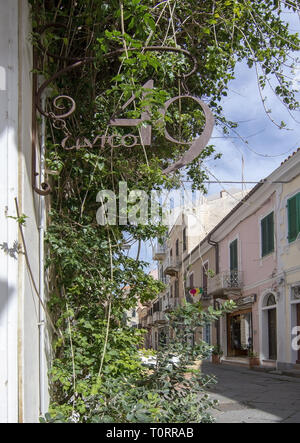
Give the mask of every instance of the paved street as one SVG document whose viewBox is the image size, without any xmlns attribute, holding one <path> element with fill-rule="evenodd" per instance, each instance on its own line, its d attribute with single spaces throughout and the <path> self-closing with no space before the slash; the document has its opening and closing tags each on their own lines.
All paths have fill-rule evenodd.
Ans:
<svg viewBox="0 0 300 443">
<path fill-rule="evenodd" d="M 204 373 L 217 376 L 218 384 L 210 389 L 211 398 L 219 400 L 219 408 L 213 413 L 218 423 L 300 423 L 300 378 L 295 378 L 275 375 L 248 370 L 248 369 L 225 365 L 218 366 L 208 363 L 204 363 L 203 368 Z"/>
</svg>

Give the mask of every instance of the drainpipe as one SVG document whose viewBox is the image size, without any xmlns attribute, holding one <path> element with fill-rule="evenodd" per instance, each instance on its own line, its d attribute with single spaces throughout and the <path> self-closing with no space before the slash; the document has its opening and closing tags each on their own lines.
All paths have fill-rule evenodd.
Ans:
<svg viewBox="0 0 300 443">
<path fill-rule="evenodd" d="M 45 221 L 45 196 L 39 196 L 40 209 L 39 218 L 39 294 L 40 298 L 39 309 L 39 411 L 40 415 L 44 415 L 47 411 L 44 410 L 45 406 L 45 382 L 46 384 L 45 375 L 46 368 L 45 361 L 45 353 L 44 349 L 45 343 L 45 314 L 42 306 L 42 302 L 45 306 L 44 285 L 44 243 Z M 42 184 L 45 180 L 45 144 L 46 124 L 45 117 L 42 115 L 41 136 L 40 163 L 41 167 L 40 172 L 40 178 Z M 46 100 L 45 95 L 42 99 L 42 104 L 44 110 L 45 108 Z"/>
<path fill-rule="evenodd" d="M 216 242 L 211 240 L 211 235 L 209 235 L 208 238 L 208 244 L 214 247 L 215 247 L 216 257 L 216 263 L 215 261 L 216 267 L 216 273 L 218 276 L 219 272 L 219 243 Z"/>
</svg>

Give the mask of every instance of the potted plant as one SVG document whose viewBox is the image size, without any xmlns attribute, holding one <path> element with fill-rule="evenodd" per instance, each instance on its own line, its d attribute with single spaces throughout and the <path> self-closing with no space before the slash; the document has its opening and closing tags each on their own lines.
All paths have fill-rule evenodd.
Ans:
<svg viewBox="0 0 300 443">
<path fill-rule="evenodd" d="M 259 355 L 251 350 L 250 349 L 248 353 L 249 361 L 249 367 L 251 368 L 255 367 L 260 366 L 260 362 Z"/>
<path fill-rule="evenodd" d="M 220 346 L 221 345 L 217 345 L 213 347 L 212 354 L 212 363 L 215 364 L 220 364 L 221 362 L 221 358 L 223 354 L 223 352 Z"/>
</svg>

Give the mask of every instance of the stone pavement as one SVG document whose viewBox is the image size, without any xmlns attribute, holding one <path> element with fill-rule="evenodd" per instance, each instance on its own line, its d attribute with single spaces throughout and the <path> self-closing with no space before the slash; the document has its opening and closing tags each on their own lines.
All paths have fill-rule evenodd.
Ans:
<svg viewBox="0 0 300 443">
<path fill-rule="evenodd" d="M 300 379 L 291 377 L 275 375 L 267 373 L 253 371 L 246 368 L 226 365 L 213 365 L 207 362 L 203 362 L 203 373 L 216 376 L 219 384 L 213 385 L 209 388 L 210 397 L 219 401 L 219 405 L 217 410 L 213 411 L 213 414 L 216 419 L 217 423 L 300 423 Z"/>
</svg>

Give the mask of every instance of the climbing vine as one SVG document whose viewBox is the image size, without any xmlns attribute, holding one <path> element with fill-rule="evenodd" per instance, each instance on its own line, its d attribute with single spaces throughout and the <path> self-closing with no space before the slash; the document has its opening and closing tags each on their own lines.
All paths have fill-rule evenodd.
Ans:
<svg viewBox="0 0 300 443">
<path fill-rule="evenodd" d="M 46 79 L 54 78 L 47 86 L 47 116 L 53 114 L 53 99 L 58 95 L 67 95 L 76 102 L 76 110 L 61 127 L 49 117 L 47 132 L 47 171 L 52 190 L 49 223 L 46 240 L 49 248 L 48 265 L 51 277 L 49 308 L 60 334 L 53 337 L 54 360 L 50 374 L 52 403 L 50 420 L 89 421 L 176 421 L 176 417 L 182 420 L 211 421 L 208 410 L 212 405 L 204 395 L 201 403 L 190 393 L 191 383 L 178 395 L 177 386 L 184 384 L 184 373 L 194 357 L 206 357 L 211 350 L 203 342 L 197 351 L 190 348 L 185 336 L 181 336 L 182 324 L 190 334 L 192 329 L 211 321 L 230 309 L 229 305 L 219 312 L 204 313 L 201 306 L 186 306 L 177 312 L 181 327 L 173 320 L 181 344 L 169 344 L 188 357 L 171 374 L 168 361 L 161 354 L 154 378 L 142 367 L 137 349 L 143 342 L 143 330 L 129 328 L 124 320 L 124 312 L 136 306 L 139 300 L 144 303 L 154 299 L 165 286 L 144 272 L 147 264 L 126 254 L 124 246 L 165 235 L 166 228 L 160 224 L 99 226 L 95 217 L 99 206 L 96 198 L 99 191 L 105 189 L 118 193 L 119 182 L 127 182 L 128 191 L 138 189 L 146 192 L 179 186 L 181 174 L 167 175 L 162 172 L 169 164 L 177 160 L 187 148 L 184 144 L 175 145 L 164 137 L 164 127 L 178 140 L 190 141 L 202 131 L 204 116 L 195 103 L 184 98 L 170 106 L 163 125 L 161 110 L 166 100 L 181 95 L 193 95 L 205 100 L 215 115 L 217 122 L 226 132 L 237 126 L 223 115 L 221 100 L 226 96 L 238 62 L 245 61 L 257 70 L 259 87 L 262 91 L 271 77 L 278 83 L 274 91 L 291 112 L 299 108 L 293 88 L 283 72 L 284 65 L 294 68 L 293 54 L 299 47 L 299 39 L 282 19 L 282 8 L 299 11 L 299 2 L 231 0 L 167 0 L 162 2 L 133 0 L 31 0 L 33 21 L 33 40 L 36 57 L 35 73 Z M 149 110 L 148 120 L 142 123 L 152 126 L 152 146 L 114 147 L 106 143 L 91 146 L 85 140 L 93 140 L 100 134 L 121 137 L 128 135 L 126 128 L 108 126 L 112 118 L 140 119 L 145 108 Z M 195 188 L 204 190 L 205 173 L 201 164 L 214 154 L 214 146 L 209 146 L 184 172 L 193 182 Z M 178 48 L 183 52 L 149 50 L 150 46 Z M 70 135 L 74 149 L 63 149 L 62 140 Z M 153 89 L 142 88 L 150 79 L 154 81 Z M 207 383 L 200 378 L 195 381 L 202 386 Z M 138 136 L 144 125 L 138 125 L 136 129 Z M 194 76 L 185 76 L 195 68 Z M 192 57 L 187 57 L 183 51 L 188 51 Z M 273 122 L 284 128 L 282 122 Z"/>
</svg>

